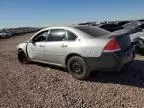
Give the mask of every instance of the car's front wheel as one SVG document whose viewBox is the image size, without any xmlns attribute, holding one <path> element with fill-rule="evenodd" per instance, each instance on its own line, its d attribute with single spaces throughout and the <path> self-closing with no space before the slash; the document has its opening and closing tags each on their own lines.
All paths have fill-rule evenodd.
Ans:
<svg viewBox="0 0 144 108">
<path fill-rule="evenodd" d="M 71 75 L 77 79 L 83 80 L 89 77 L 90 73 L 90 72 L 89 68 L 87 64 L 83 58 L 79 56 L 74 56 L 72 57 L 68 60 L 67 67 Z"/>
<path fill-rule="evenodd" d="M 19 50 L 17 55 L 18 59 L 19 62 L 23 64 L 26 64 L 30 62 L 28 58 L 25 53 L 21 50 Z"/>
</svg>

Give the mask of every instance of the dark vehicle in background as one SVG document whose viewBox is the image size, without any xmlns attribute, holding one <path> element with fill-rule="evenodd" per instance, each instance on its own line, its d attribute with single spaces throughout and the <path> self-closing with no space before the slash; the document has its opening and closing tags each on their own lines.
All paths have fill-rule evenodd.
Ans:
<svg viewBox="0 0 144 108">
<path fill-rule="evenodd" d="M 0 32 L 0 38 L 2 39 L 3 38 L 7 38 L 12 36 L 12 34 L 8 32 Z"/>
<path fill-rule="evenodd" d="M 135 21 L 124 25 L 125 29 L 128 30 L 130 35 L 131 41 L 133 44 L 135 48 L 135 53 L 139 54 L 144 55 L 144 23 L 143 22 Z"/>
<path fill-rule="evenodd" d="M 138 20 L 134 21 L 136 20 L 133 20 L 129 21 L 113 21 L 107 22 L 109 21 L 100 22 L 99 24 L 96 22 L 92 22 L 80 23 L 77 25 L 84 25 L 97 26 L 104 29 L 109 31 L 112 32 L 119 30 L 125 29 L 131 31 L 128 33 L 133 33 L 138 32 L 142 30 L 141 28 L 144 28 L 144 25 L 142 21 L 136 21 Z"/>
<path fill-rule="evenodd" d="M 138 37 L 135 45 L 135 49 L 136 53 L 143 55 L 144 55 L 144 37 L 142 38 L 143 37 L 139 37 L 139 39 Z"/>
<path fill-rule="evenodd" d="M 0 30 L 0 39 L 9 38 L 9 37 L 23 34 L 28 33 L 36 32 L 42 29 L 43 28 L 39 28 L 27 27 L 20 27 L 18 28 L 9 28 Z"/>
<path fill-rule="evenodd" d="M 142 22 L 140 26 L 140 27 L 144 33 L 144 22 Z"/>
<path fill-rule="evenodd" d="M 134 45 L 135 47 L 135 53 L 139 54 L 144 55 L 144 29 L 142 32 L 138 32 L 130 35 L 131 41 Z"/>
<path fill-rule="evenodd" d="M 124 29 L 129 31 L 130 34 L 138 32 L 142 30 L 142 28 L 144 25 L 142 25 L 142 23 L 138 21 L 122 21 L 117 23 L 105 24 L 99 25 L 99 27 L 109 31 L 112 32 L 119 30 L 120 30 Z"/>
<path fill-rule="evenodd" d="M 118 24 L 102 24 L 104 25 L 100 25 L 99 27 L 109 31 L 112 32 L 122 29 L 124 28 L 120 25 Z"/>
<path fill-rule="evenodd" d="M 131 21 L 120 21 L 116 24 L 123 26 L 125 24 L 129 23 Z"/>
</svg>

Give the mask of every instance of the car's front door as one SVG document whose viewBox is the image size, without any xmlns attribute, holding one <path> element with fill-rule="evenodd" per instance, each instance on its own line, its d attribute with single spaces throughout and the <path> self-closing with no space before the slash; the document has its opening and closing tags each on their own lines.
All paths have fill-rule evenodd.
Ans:
<svg viewBox="0 0 144 108">
<path fill-rule="evenodd" d="M 39 33 L 35 36 L 34 37 L 28 44 L 27 48 L 28 56 L 29 56 L 31 60 L 42 61 L 44 61 L 44 54 L 45 44 L 47 40 L 48 33 L 48 29 L 47 31 L 44 31 Z"/>
<path fill-rule="evenodd" d="M 63 64 L 64 62 L 65 54 L 66 56 L 68 45 L 67 47 L 68 43 L 66 40 L 66 31 L 63 29 L 51 29 L 49 33 L 48 40 L 48 41 L 45 45 L 45 58 L 48 62 L 53 63 L 59 64 Z"/>
</svg>

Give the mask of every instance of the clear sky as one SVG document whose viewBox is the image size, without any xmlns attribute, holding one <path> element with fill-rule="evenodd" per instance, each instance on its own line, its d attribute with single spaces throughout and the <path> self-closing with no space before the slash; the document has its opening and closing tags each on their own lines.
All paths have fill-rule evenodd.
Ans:
<svg viewBox="0 0 144 108">
<path fill-rule="evenodd" d="M 45 26 L 56 25 L 75 24 L 80 22 L 91 21 L 95 21 L 112 20 L 116 20 L 135 19 L 139 19 L 144 18 L 144 0 L 0 0 L 0 28 L 7 27 L 31 26 Z"/>
</svg>

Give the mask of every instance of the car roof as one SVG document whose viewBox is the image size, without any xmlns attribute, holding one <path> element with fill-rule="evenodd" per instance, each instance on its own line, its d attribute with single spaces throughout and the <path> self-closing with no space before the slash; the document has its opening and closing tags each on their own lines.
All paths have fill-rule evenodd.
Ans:
<svg viewBox="0 0 144 108">
<path fill-rule="evenodd" d="M 90 27 L 99 28 L 101 27 L 96 26 L 86 25 L 70 25 L 68 26 L 53 26 L 42 29 L 43 30 L 56 29 L 66 29 L 70 28 L 71 30 L 71 28 L 82 27 Z M 103 28 L 101 28 L 101 29 L 102 29 Z"/>
<path fill-rule="evenodd" d="M 41 30 L 34 35 L 36 35 L 41 32 L 52 29 L 64 29 L 68 30 L 72 32 L 78 36 L 82 38 L 88 39 L 93 37 L 91 37 L 89 36 L 83 32 L 75 28 L 76 27 L 83 26 L 83 25 L 71 25 L 69 26 L 54 26 L 45 28 Z M 84 25 L 84 27 L 85 26 L 87 25 Z M 81 35 L 82 35 L 82 36 L 81 37 Z"/>
<path fill-rule="evenodd" d="M 80 37 L 85 39 L 89 39 L 94 38 L 92 35 L 88 34 L 85 32 L 78 29 L 80 27 L 91 27 L 98 31 L 102 30 L 101 29 L 110 33 L 109 31 L 103 29 L 96 26 L 84 25 L 72 25 L 68 26 L 60 26 L 50 27 L 40 30 L 37 34 L 46 30 L 55 29 L 63 29 L 71 31 L 71 32 Z"/>
</svg>

